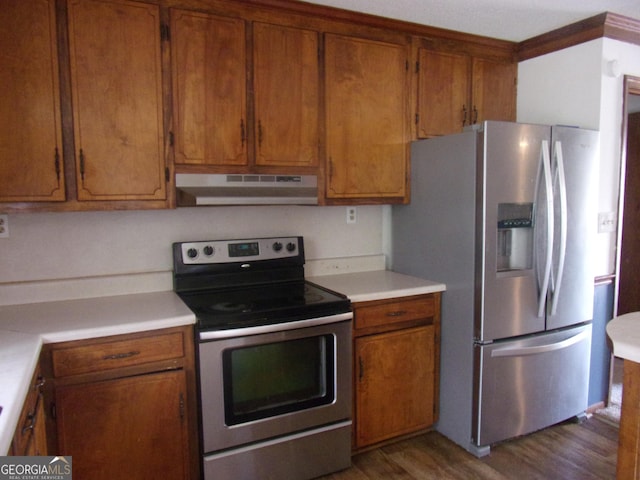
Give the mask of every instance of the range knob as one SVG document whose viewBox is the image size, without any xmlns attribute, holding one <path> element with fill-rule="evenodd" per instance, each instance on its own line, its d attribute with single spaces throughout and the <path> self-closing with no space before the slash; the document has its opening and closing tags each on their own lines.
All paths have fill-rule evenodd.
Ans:
<svg viewBox="0 0 640 480">
<path fill-rule="evenodd" d="M 214 254 L 215 250 L 214 249 L 211 245 L 206 245 L 203 249 L 203 251 L 206 256 L 210 256 Z"/>
<path fill-rule="evenodd" d="M 282 243 L 278 242 L 274 242 L 272 246 L 273 250 L 277 252 L 281 251 L 283 246 Z"/>
<path fill-rule="evenodd" d="M 193 248 L 189 248 L 187 251 L 187 256 L 192 259 L 196 258 L 198 256 L 198 252 L 197 249 Z"/>
<path fill-rule="evenodd" d="M 295 251 L 296 247 L 295 243 L 291 242 L 289 242 L 286 247 L 287 251 L 291 252 Z"/>
</svg>

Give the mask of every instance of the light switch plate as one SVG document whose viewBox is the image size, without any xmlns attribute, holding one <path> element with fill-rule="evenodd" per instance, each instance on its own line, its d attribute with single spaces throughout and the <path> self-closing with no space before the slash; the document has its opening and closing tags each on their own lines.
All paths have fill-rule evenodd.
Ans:
<svg viewBox="0 0 640 480">
<path fill-rule="evenodd" d="M 598 233 L 606 233 L 615 232 L 617 225 L 616 212 L 600 212 L 598 215 Z"/>
</svg>

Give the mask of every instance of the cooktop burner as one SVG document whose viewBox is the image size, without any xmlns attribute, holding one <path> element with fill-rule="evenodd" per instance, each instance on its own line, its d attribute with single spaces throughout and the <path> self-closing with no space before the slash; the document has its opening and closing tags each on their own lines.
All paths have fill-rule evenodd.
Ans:
<svg viewBox="0 0 640 480">
<path fill-rule="evenodd" d="M 199 330 L 227 329 L 286 322 L 350 311 L 350 302 L 345 296 L 306 281 L 289 283 L 279 283 L 242 288 L 207 290 L 195 292 L 183 292 L 179 294 L 188 307 L 196 314 Z"/>
</svg>

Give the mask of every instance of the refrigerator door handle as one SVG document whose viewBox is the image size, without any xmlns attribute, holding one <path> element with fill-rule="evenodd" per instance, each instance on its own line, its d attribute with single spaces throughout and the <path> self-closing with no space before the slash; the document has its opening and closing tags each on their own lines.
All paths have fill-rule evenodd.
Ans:
<svg viewBox="0 0 640 480">
<path fill-rule="evenodd" d="M 491 357 L 511 357 L 535 355 L 560 350 L 571 346 L 587 338 L 590 334 L 590 330 L 586 329 L 571 337 L 555 343 L 528 347 L 517 347 L 496 349 L 491 351 Z"/>
<path fill-rule="evenodd" d="M 546 140 L 542 140 L 541 144 L 539 173 L 542 169 L 544 184 L 546 208 L 546 218 L 541 220 L 546 221 L 546 238 L 545 247 L 546 251 L 545 256 L 544 273 L 541 280 L 538 271 L 538 284 L 539 288 L 538 299 L 538 317 L 543 317 L 545 313 L 546 300 L 551 274 L 554 233 L 554 218 L 552 180 L 549 142 Z"/>
<path fill-rule="evenodd" d="M 554 315 L 557 310 L 559 294 L 564 272 L 567 237 L 567 192 L 562 147 L 561 141 L 556 141 L 553 148 L 555 165 L 554 184 L 557 178 L 557 180 L 560 208 L 560 233 L 558 253 L 557 269 L 552 287 L 552 291 L 551 314 Z"/>
</svg>

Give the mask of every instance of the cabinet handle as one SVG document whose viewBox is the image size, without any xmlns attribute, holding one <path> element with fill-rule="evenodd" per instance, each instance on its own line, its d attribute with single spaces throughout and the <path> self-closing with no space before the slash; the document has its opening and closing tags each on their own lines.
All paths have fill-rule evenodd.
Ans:
<svg viewBox="0 0 640 480">
<path fill-rule="evenodd" d="M 80 160 L 80 170 L 81 178 L 82 182 L 84 182 L 85 168 L 85 162 L 83 150 L 81 147 L 79 154 Z"/>
<path fill-rule="evenodd" d="M 401 310 L 400 311 L 388 312 L 386 315 L 389 317 L 398 317 L 407 314 L 407 311 Z"/>
<path fill-rule="evenodd" d="M 258 124 L 258 146 L 261 147 L 262 143 L 263 134 L 261 122 L 259 119 Z"/>
<path fill-rule="evenodd" d="M 58 183 L 60 180 L 60 159 L 58 147 L 55 148 L 54 161 L 54 166 Z"/>
<path fill-rule="evenodd" d="M 363 361 L 361 356 L 358 357 L 359 367 L 359 381 L 362 381 L 364 374 L 364 370 Z"/>
<path fill-rule="evenodd" d="M 129 358 L 140 354 L 140 351 L 131 351 L 129 352 L 116 354 L 108 355 L 103 356 L 103 360 L 117 360 L 127 358 Z"/>
<path fill-rule="evenodd" d="M 246 137 L 245 126 L 244 121 L 242 118 L 240 123 L 241 137 L 241 145 L 244 146 Z"/>
<path fill-rule="evenodd" d="M 478 117 L 478 111 L 475 105 L 473 107 L 473 119 L 472 123 L 475 124 L 477 123 Z"/>
<path fill-rule="evenodd" d="M 23 435 L 30 430 L 33 430 L 35 427 L 35 417 L 36 419 L 35 413 L 33 414 L 29 414 L 27 417 L 30 423 L 22 428 L 22 435 Z"/>
<path fill-rule="evenodd" d="M 45 384 L 45 380 L 44 377 L 40 376 L 38 376 L 36 382 L 33 387 L 35 389 L 33 390 L 38 390 L 42 388 Z"/>
<path fill-rule="evenodd" d="M 42 399 L 42 395 L 38 395 L 33 411 L 27 414 L 27 419 L 29 423 L 25 425 L 22 429 L 22 435 L 23 435 L 30 430 L 33 430 L 35 427 L 38 409 L 40 403 Z"/>
<path fill-rule="evenodd" d="M 466 124 L 467 116 L 467 112 L 466 105 L 463 105 L 462 110 L 463 115 L 462 122 L 462 123 L 463 128 Z"/>
</svg>

